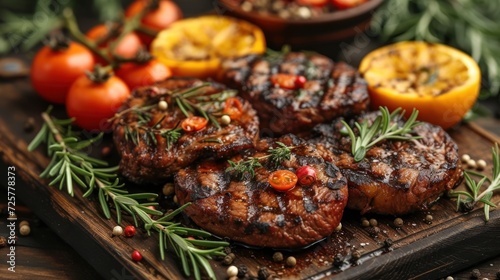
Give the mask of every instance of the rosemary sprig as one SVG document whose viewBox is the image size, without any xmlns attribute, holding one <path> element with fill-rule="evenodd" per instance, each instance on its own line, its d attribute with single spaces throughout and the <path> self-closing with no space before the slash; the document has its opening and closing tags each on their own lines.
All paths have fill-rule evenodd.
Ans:
<svg viewBox="0 0 500 280">
<path fill-rule="evenodd" d="M 290 159 L 291 155 L 291 150 L 295 147 L 291 146 L 287 146 L 281 142 L 275 142 L 279 146 L 275 148 L 269 148 L 267 155 L 259 157 L 251 157 L 246 160 L 235 162 L 228 159 L 229 166 L 225 171 L 242 180 L 248 175 L 253 178 L 255 175 L 255 168 L 262 167 L 261 160 L 267 159 L 273 166 L 277 166 L 282 162 Z"/>
<path fill-rule="evenodd" d="M 157 206 L 157 202 L 139 202 L 138 200 L 156 199 L 157 193 L 129 193 L 119 179 L 117 175 L 118 167 L 107 167 L 107 163 L 98 159 L 89 156 L 81 151 L 101 138 L 102 134 L 88 140 L 80 140 L 70 128 L 72 120 L 59 120 L 49 115 L 50 108 L 41 115 L 45 123 L 27 148 L 32 151 L 45 142 L 48 146 L 48 153 L 52 158 L 47 168 L 42 172 L 41 177 L 53 179 L 50 185 L 59 183 L 60 190 L 65 185 L 70 196 L 74 195 L 73 187 L 75 184 L 86 190 L 82 197 L 89 197 L 97 188 L 100 206 L 106 218 L 111 219 L 110 203 L 114 205 L 117 223 L 121 223 L 123 211 L 133 217 L 136 227 L 139 223 L 137 217 L 143 222 L 149 235 L 152 228 L 158 233 L 161 257 L 164 261 L 165 251 L 169 246 L 181 260 L 183 271 L 189 277 L 192 270 L 196 279 L 201 279 L 200 269 L 204 270 L 212 280 L 216 278 L 208 260 L 215 256 L 224 256 L 224 247 L 228 246 L 228 242 L 205 240 L 212 235 L 206 231 L 184 227 L 178 223 L 170 221 L 190 204 L 186 204 L 160 219 L 154 220 L 150 215 L 160 216 L 164 214 L 160 211 L 148 208 L 148 206 Z M 201 238 L 192 240 L 189 236 Z"/>
<path fill-rule="evenodd" d="M 368 149 L 379 142 L 386 139 L 405 140 L 419 139 L 419 136 L 415 136 L 408 134 L 417 126 L 421 124 L 416 119 L 418 115 L 418 110 L 414 109 L 411 115 L 402 127 L 399 125 L 397 120 L 402 118 L 405 111 L 399 108 L 390 113 L 386 107 L 379 107 L 381 114 L 377 117 L 370 126 L 366 120 L 361 123 L 356 122 L 354 124 L 358 131 L 359 135 L 357 137 L 352 128 L 344 121 L 342 121 L 345 131 L 349 136 L 351 140 L 351 150 L 355 161 L 361 161 L 365 156 Z"/>
<path fill-rule="evenodd" d="M 468 191 L 449 191 L 449 196 L 457 198 L 457 211 L 461 210 L 467 212 L 473 209 L 478 202 L 482 202 L 484 205 L 484 210 L 485 220 L 489 221 L 489 215 L 490 207 L 496 208 L 496 205 L 491 200 L 494 192 L 500 189 L 500 166 L 499 147 L 497 143 L 492 149 L 492 159 L 493 163 L 492 174 L 492 178 L 489 178 L 483 174 L 468 170 L 464 172 L 465 181 Z M 479 177 L 480 181 L 474 181 L 470 175 Z M 485 183 L 489 185 L 482 191 Z"/>
</svg>

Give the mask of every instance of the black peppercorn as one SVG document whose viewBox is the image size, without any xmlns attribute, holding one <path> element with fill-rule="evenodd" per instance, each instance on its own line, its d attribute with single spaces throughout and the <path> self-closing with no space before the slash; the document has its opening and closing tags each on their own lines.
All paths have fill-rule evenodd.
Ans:
<svg viewBox="0 0 500 280">
<path fill-rule="evenodd" d="M 243 278 L 247 275 L 248 269 L 245 265 L 239 265 L 238 268 L 238 272 L 237 277 L 239 278 Z"/>
<path fill-rule="evenodd" d="M 258 278 L 261 280 L 266 280 L 270 275 L 269 271 L 268 271 L 267 267 L 261 267 L 260 269 L 259 267 L 258 274 Z"/>
<path fill-rule="evenodd" d="M 480 269 L 473 269 L 471 273 L 471 274 L 470 278 L 473 279 L 479 279 L 479 278 L 481 275 L 480 271 L 478 270 Z"/>
</svg>

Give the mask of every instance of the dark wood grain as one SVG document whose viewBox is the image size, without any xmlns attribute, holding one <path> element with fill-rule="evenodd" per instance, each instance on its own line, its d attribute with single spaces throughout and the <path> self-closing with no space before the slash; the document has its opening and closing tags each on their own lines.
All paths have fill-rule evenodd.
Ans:
<svg viewBox="0 0 500 280">
<path fill-rule="evenodd" d="M 360 226 L 361 217 L 357 212 L 347 211 L 342 221 L 343 229 L 324 241 L 300 252 L 284 252 L 285 256 L 292 255 L 299 261 L 296 267 L 290 268 L 272 261 L 272 250 L 254 250 L 237 246 L 231 246 L 236 255 L 235 265 L 247 265 L 250 274 L 256 275 L 258 267 L 265 266 L 275 274 L 288 279 L 308 278 L 315 279 L 334 273 L 338 279 L 382 278 L 387 279 L 426 279 L 439 278 L 497 255 L 500 250 L 500 245 L 496 240 L 500 230 L 500 211 L 491 212 L 491 222 L 483 223 L 481 208 L 466 215 L 454 211 L 454 202 L 443 198 L 428 211 L 403 217 L 405 223 L 400 229 L 393 226 L 394 217 L 371 215 L 366 218 L 377 218 L 381 232 L 375 236 L 368 229 Z M 21 79 L 14 82 L 0 84 L 3 100 L 0 104 L 0 170 L 2 186 L 4 187 L 6 166 L 15 166 L 17 177 L 16 195 L 65 241 L 69 244 L 105 278 L 132 277 L 140 279 L 174 279 L 183 277 L 175 260 L 169 254 L 164 262 L 159 259 L 156 236 L 148 237 L 142 230 L 135 238 L 111 237 L 111 230 L 116 222 L 104 219 L 95 198 L 83 199 L 78 189 L 73 198 L 55 188 L 47 186 L 47 182 L 37 176 L 48 162 L 43 149 L 30 153 L 25 149 L 35 132 L 27 133 L 22 128 L 29 117 L 35 118 L 35 126 L 39 129 L 41 121 L 38 115 L 49 105 L 35 95 L 26 80 Z M 495 136 L 486 136 L 473 126 L 464 125 L 449 132 L 459 145 L 461 153 L 467 153 L 476 159 L 484 158 L 491 165 L 490 150 L 493 141 L 498 141 Z M 362 253 L 362 263 L 348 267 L 341 271 L 332 265 L 333 256 L 339 254 L 349 259 L 355 249 Z M 224 279 L 226 267 L 217 261 L 212 261 L 218 278 Z M 130 253 L 135 249 L 139 249 L 145 258 L 137 264 L 131 260 Z M 393 251 L 385 253 L 384 242 L 388 237 L 394 241 Z M 434 218 L 432 224 L 424 223 L 424 216 L 431 213 Z M 55 114 L 64 115 L 62 108 L 55 108 Z M 108 136 L 102 144 L 109 144 Z M 498 194 L 495 198 L 496 204 L 500 201 Z"/>
</svg>

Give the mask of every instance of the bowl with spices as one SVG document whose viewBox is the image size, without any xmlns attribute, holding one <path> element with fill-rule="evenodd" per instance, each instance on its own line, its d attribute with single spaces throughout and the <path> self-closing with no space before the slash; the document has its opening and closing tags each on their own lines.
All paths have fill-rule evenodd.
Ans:
<svg viewBox="0 0 500 280">
<path fill-rule="evenodd" d="M 264 31 L 267 42 L 270 46 L 277 47 L 288 45 L 299 47 L 313 47 L 329 42 L 337 42 L 350 39 L 358 33 L 363 32 L 370 22 L 374 11 L 384 0 L 218 0 L 225 9 L 225 13 L 245 20 L 255 24 Z"/>
</svg>

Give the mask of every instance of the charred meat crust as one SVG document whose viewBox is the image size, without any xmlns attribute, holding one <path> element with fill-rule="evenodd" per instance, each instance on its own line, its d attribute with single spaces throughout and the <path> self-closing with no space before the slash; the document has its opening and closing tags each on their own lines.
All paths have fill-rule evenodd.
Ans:
<svg viewBox="0 0 500 280">
<path fill-rule="evenodd" d="M 316 149 L 315 145 L 302 142 L 293 136 L 286 136 L 277 140 L 289 145 L 295 145 L 291 158 L 275 168 L 263 161 L 263 167 L 257 168 L 255 177 L 238 180 L 225 171 L 228 166 L 226 161 L 206 160 L 181 170 L 174 177 L 177 198 L 180 204 L 193 203 L 184 211 L 196 224 L 216 235 L 253 246 L 279 248 L 300 248 L 329 236 L 339 224 L 348 198 L 347 182 L 337 167 L 322 158 L 330 152 Z M 266 180 L 273 170 L 284 169 L 294 171 L 302 165 L 309 165 L 317 171 L 317 182 L 311 186 L 305 187 L 297 185 L 289 191 L 281 192 L 274 190 Z M 258 157 L 266 154 L 269 147 L 276 145 L 274 140 L 267 139 L 259 142 L 253 156 Z M 231 159 L 235 161 L 241 160 L 241 155 Z"/>
<path fill-rule="evenodd" d="M 234 120 L 228 125 L 222 126 L 220 130 L 210 123 L 202 130 L 192 133 L 182 133 L 180 138 L 174 143 L 168 144 L 165 138 L 155 134 L 156 143 L 153 143 L 144 130 L 139 130 L 139 134 L 134 142 L 127 133 L 139 120 L 138 114 L 130 110 L 122 113 L 121 117 L 115 120 L 113 124 L 113 135 L 115 144 L 121 156 L 120 167 L 123 176 L 133 182 L 140 184 L 161 184 L 175 172 L 200 158 L 218 157 L 227 157 L 238 153 L 242 150 L 253 148 L 257 140 L 259 132 L 259 122 L 255 111 L 248 102 L 241 100 L 243 104 L 243 114 L 238 120 Z M 187 78 L 172 78 L 159 83 L 154 86 L 141 88 L 134 91 L 132 95 L 125 103 L 121 109 L 123 111 L 135 106 L 144 106 L 150 104 L 155 104 L 161 99 L 165 100 L 169 105 L 167 110 L 161 110 L 155 106 L 145 112 L 150 115 L 150 121 L 143 125 L 150 128 L 159 121 L 161 128 L 175 128 L 185 117 L 181 110 L 176 106 L 169 93 L 173 91 L 191 88 L 203 84 L 202 80 Z M 217 93 L 225 89 L 223 85 L 216 83 L 210 83 L 210 85 L 202 88 L 205 94 Z"/>
<path fill-rule="evenodd" d="M 365 158 L 359 162 L 355 162 L 351 154 L 351 139 L 341 133 L 342 125 L 339 119 L 330 124 L 317 125 L 314 130 L 314 136 L 310 141 L 314 143 L 322 143 L 326 149 L 332 152 L 333 156 L 332 160 L 339 168 L 348 181 L 349 191 L 348 208 L 360 210 L 362 214 L 371 213 L 401 215 L 416 211 L 426 210 L 434 202 L 446 191 L 456 187 L 462 180 L 463 172 L 459 158 L 457 145 L 442 128 L 427 123 L 423 123 L 415 128 L 414 133 L 422 138 L 410 141 L 390 140 L 383 141 L 369 149 Z M 358 117 L 356 121 L 360 122 L 364 120 L 373 121 L 379 112 L 371 112 Z"/>
<path fill-rule="evenodd" d="M 230 87 L 240 89 L 243 97 L 251 102 L 258 112 L 262 128 L 270 129 L 270 131 L 262 131 L 275 135 L 280 135 L 288 133 L 303 133 L 310 130 L 314 125 L 332 120 L 337 117 L 358 114 L 368 109 L 369 98 L 366 82 L 354 68 L 342 62 L 335 63 L 326 57 L 318 54 L 311 54 L 292 52 L 279 59 L 262 56 L 251 55 L 228 60 L 223 63 L 223 69 L 222 80 Z M 306 76 L 307 81 L 302 89 L 284 89 L 271 83 L 271 76 L 277 73 L 282 73 Z"/>
</svg>

